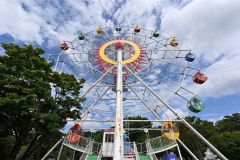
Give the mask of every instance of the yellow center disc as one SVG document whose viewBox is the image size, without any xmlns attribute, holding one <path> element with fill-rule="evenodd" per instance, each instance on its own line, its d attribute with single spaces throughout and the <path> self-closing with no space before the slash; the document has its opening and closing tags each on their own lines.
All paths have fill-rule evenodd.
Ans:
<svg viewBox="0 0 240 160">
<path fill-rule="evenodd" d="M 135 51 L 134 55 L 130 58 L 123 61 L 123 64 L 127 64 L 135 61 L 139 56 L 141 52 L 140 47 L 138 45 L 131 41 L 125 40 L 112 40 L 110 41 L 109 41 L 103 45 L 101 47 L 99 51 L 99 54 L 103 61 L 104 60 L 106 62 L 111 63 L 109 64 L 114 64 L 118 63 L 114 60 L 113 60 L 106 56 L 105 51 L 106 48 L 110 45 L 114 44 L 118 42 L 120 42 L 128 44 L 133 47 Z"/>
</svg>

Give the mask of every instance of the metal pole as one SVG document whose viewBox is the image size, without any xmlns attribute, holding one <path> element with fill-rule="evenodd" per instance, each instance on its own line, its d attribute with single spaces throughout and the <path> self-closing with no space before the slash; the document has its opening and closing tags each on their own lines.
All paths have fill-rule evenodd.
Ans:
<svg viewBox="0 0 240 160">
<path fill-rule="evenodd" d="M 141 78 L 140 78 L 134 73 L 133 73 L 131 69 L 130 69 L 126 66 L 125 66 L 129 72 L 137 78 L 151 93 L 157 97 L 155 98 L 157 98 L 173 113 L 180 119 L 181 119 L 184 124 L 199 137 L 202 141 L 214 151 L 219 157 L 220 158 L 224 160 L 227 160 L 227 158 L 220 152 L 209 142 L 199 133 L 183 118 L 177 114 L 171 106 L 162 99 L 147 85 L 143 82 Z"/>
<path fill-rule="evenodd" d="M 184 148 L 192 157 L 194 160 L 199 160 L 191 151 L 180 139 L 177 139 L 177 140 Z"/>
<path fill-rule="evenodd" d="M 116 66 L 114 65 L 104 73 L 93 85 L 88 88 L 89 89 L 85 91 L 80 97 L 83 97 L 89 92 L 100 82 L 101 82 L 102 79 Z"/>
<path fill-rule="evenodd" d="M 75 151 L 77 150 L 74 150 L 71 160 L 74 160 L 75 158 Z"/>
<path fill-rule="evenodd" d="M 122 160 L 123 158 L 124 153 L 123 140 L 123 96 L 122 75 L 122 50 L 119 49 L 117 52 L 117 75 L 116 94 L 116 116 L 114 140 L 114 160 Z"/>
<path fill-rule="evenodd" d="M 58 155 L 57 160 L 59 160 L 62 152 L 63 146 L 63 144 L 62 144 Z"/>
<path fill-rule="evenodd" d="M 86 118 L 84 117 L 88 115 L 88 113 L 90 113 L 95 105 L 106 93 L 110 88 L 109 86 L 102 94 L 98 97 L 90 107 L 86 108 L 87 110 L 81 117 L 81 119 Z M 84 121 L 85 123 L 85 120 Z"/>
<path fill-rule="evenodd" d="M 62 139 L 60 139 L 51 149 L 47 152 L 41 160 L 45 160 L 54 149 L 64 140 Z"/>
<path fill-rule="evenodd" d="M 59 54 L 57 60 L 57 61 L 55 65 L 54 71 L 56 71 L 58 63 L 59 62 L 60 56 L 64 51 L 63 49 Z M 64 48 L 65 49 L 67 46 Z"/>
<path fill-rule="evenodd" d="M 160 120 L 161 119 L 157 113 L 150 107 L 146 104 L 142 98 L 130 87 L 131 91 L 135 94 L 146 107 L 154 114 L 154 116 Z"/>
<path fill-rule="evenodd" d="M 179 146 L 177 144 L 177 148 L 179 155 L 180 160 L 182 160 L 182 157 Z"/>
</svg>

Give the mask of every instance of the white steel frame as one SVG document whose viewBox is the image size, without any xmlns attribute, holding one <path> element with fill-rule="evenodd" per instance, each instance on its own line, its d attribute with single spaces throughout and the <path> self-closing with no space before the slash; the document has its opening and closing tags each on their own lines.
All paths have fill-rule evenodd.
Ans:
<svg viewBox="0 0 240 160">
<path fill-rule="evenodd" d="M 58 64 L 62 63 L 60 71 L 64 71 L 64 67 L 74 67 L 80 63 L 84 63 L 89 67 L 90 71 L 97 74 L 93 74 L 97 80 L 83 93 L 82 92 L 81 97 L 85 97 L 95 88 L 94 94 L 98 95 L 87 99 L 90 100 L 95 99 L 93 103 L 85 107 L 86 112 L 82 114 L 82 118 L 77 122 L 104 122 L 108 123 L 111 122 L 115 123 L 114 150 L 114 160 L 122 160 L 124 155 L 123 142 L 123 122 L 140 122 L 137 120 L 123 120 L 124 116 L 123 117 L 124 110 L 123 106 L 124 102 L 123 91 L 123 87 L 128 87 L 135 97 L 131 99 L 140 101 L 145 107 L 144 112 L 153 114 L 156 119 L 148 121 L 155 122 L 163 122 L 165 121 L 182 122 L 193 132 L 222 159 L 224 160 L 228 159 L 222 154 L 198 132 L 183 118 L 176 113 L 172 106 L 170 106 L 167 102 L 145 83 L 142 79 L 149 71 L 154 62 L 159 62 L 176 66 L 181 70 L 181 67 L 185 69 L 180 73 L 179 81 L 176 82 L 160 73 L 157 73 L 163 78 L 176 86 L 176 88 L 172 89 L 162 84 L 158 84 L 175 95 L 188 101 L 189 100 L 178 92 L 182 89 L 194 97 L 196 94 L 183 87 L 181 82 L 188 76 L 187 69 L 194 70 L 198 70 L 197 68 L 188 66 L 188 63 L 182 63 L 172 62 L 172 60 L 183 59 L 185 54 L 191 52 L 190 50 L 172 49 L 168 48 L 167 43 L 173 37 L 167 38 L 160 35 L 159 39 L 154 39 L 149 36 L 153 31 L 142 28 L 143 34 L 137 36 L 133 33 L 123 36 L 123 33 L 119 32 L 115 32 L 111 35 L 105 31 L 102 41 L 97 39 L 93 36 L 93 31 L 86 33 L 86 40 L 90 45 L 85 47 L 86 43 L 80 42 L 76 39 L 69 43 L 72 52 L 62 51 L 57 55 L 57 62 L 54 68 L 58 71 Z M 125 50 L 120 49 L 116 50 L 117 64 L 107 68 L 104 72 L 99 70 L 97 67 L 92 64 L 91 53 L 87 50 L 94 50 L 96 47 L 95 43 L 101 43 L 113 39 L 121 39 L 123 37 L 128 40 L 134 41 L 141 44 L 145 51 L 145 56 L 149 59 L 148 64 L 143 66 L 144 74 L 140 77 L 137 72 L 130 69 L 127 65 L 123 65 L 123 53 Z M 100 100 L 116 100 L 115 120 L 95 120 L 87 119 L 88 115 L 93 111 L 95 106 Z M 128 84 L 123 84 L 123 68 L 124 66 L 133 78 L 134 76 L 134 83 L 132 82 Z M 110 83 L 106 83 L 109 77 L 108 77 L 113 68 L 117 68 L 117 80 L 116 85 Z M 176 117 L 176 119 L 163 119 L 158 110 L 164 113 L 167 110 L 171 111 Z M 116 86 L 116 98 L 110 97 L 104 97 L 111 88 Z M 196 160 L 197 158 L 180 139 L 176 141 L 185 148 L 190 155 Z M 146 94 L 154 100 L 157 104 L 155 110 L 146 100 Z M 66 56 L 68 55 L 73 56 L 72 60 L 73 64 L 69 64 L 65 63 L 67 59 L 61 59 L 61 56 Z M 76 55 L 86 55 L 88 60 L 78 60 Z M 133 89 L 136 88 L 140 88 L 144 89 L 142 96 Z M 161 53 L 161 57 L 159 58 L 154 57 L 154 51 Z M 134 27 L 122 26 L 128 29 L 128 31 L 134 29 Z M 81 49 L 75 49 L 74 45 L 78 45 Z M 166 46 L 167 49 L 163 49 L 158 46 Z M 103 88 L 102 92 L 98 88 Z M 115 30 L 111 26 L 110 29 Z M 151 42 L 147 41 L 151 38 Z M 136 112 L 137 116 L 140 112 Z M 88 72 L 84 71 L 86 75 Z M 173 57 L 170 56 L 174 53 Z M 108 27 L 103 29 L 109 29 Z M 144 120 L 140 121 L 144 123 Z M 180 152 L 179 147 L 178 150 Z"/>
</svg>

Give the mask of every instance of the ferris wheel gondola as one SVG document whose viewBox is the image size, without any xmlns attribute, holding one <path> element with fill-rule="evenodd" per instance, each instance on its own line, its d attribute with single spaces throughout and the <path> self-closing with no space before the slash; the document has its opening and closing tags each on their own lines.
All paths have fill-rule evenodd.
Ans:
<svg viewBox="0 0 240 160">
<path fill-rule="evenodd" d="M 70 143 L 78 143 L 81 139 L 83 136 L 83 131 L 81 127 L 78 123 L 77 123 L 73 125 L 69 130 L 67 134 L 67 141 Z"/>
</svg>

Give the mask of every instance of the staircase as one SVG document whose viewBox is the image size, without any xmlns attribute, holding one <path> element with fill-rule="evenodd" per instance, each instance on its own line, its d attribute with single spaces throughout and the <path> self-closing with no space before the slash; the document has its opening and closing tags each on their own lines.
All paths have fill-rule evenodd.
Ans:
<svg viewBox="0 0 240 160">
<path fill-rule="evenodd" d="M 124 142 L 124 160 L 140 160 L 139 154 L 137 148 L 137 147 L 135 142 Z"/>
</svg>

